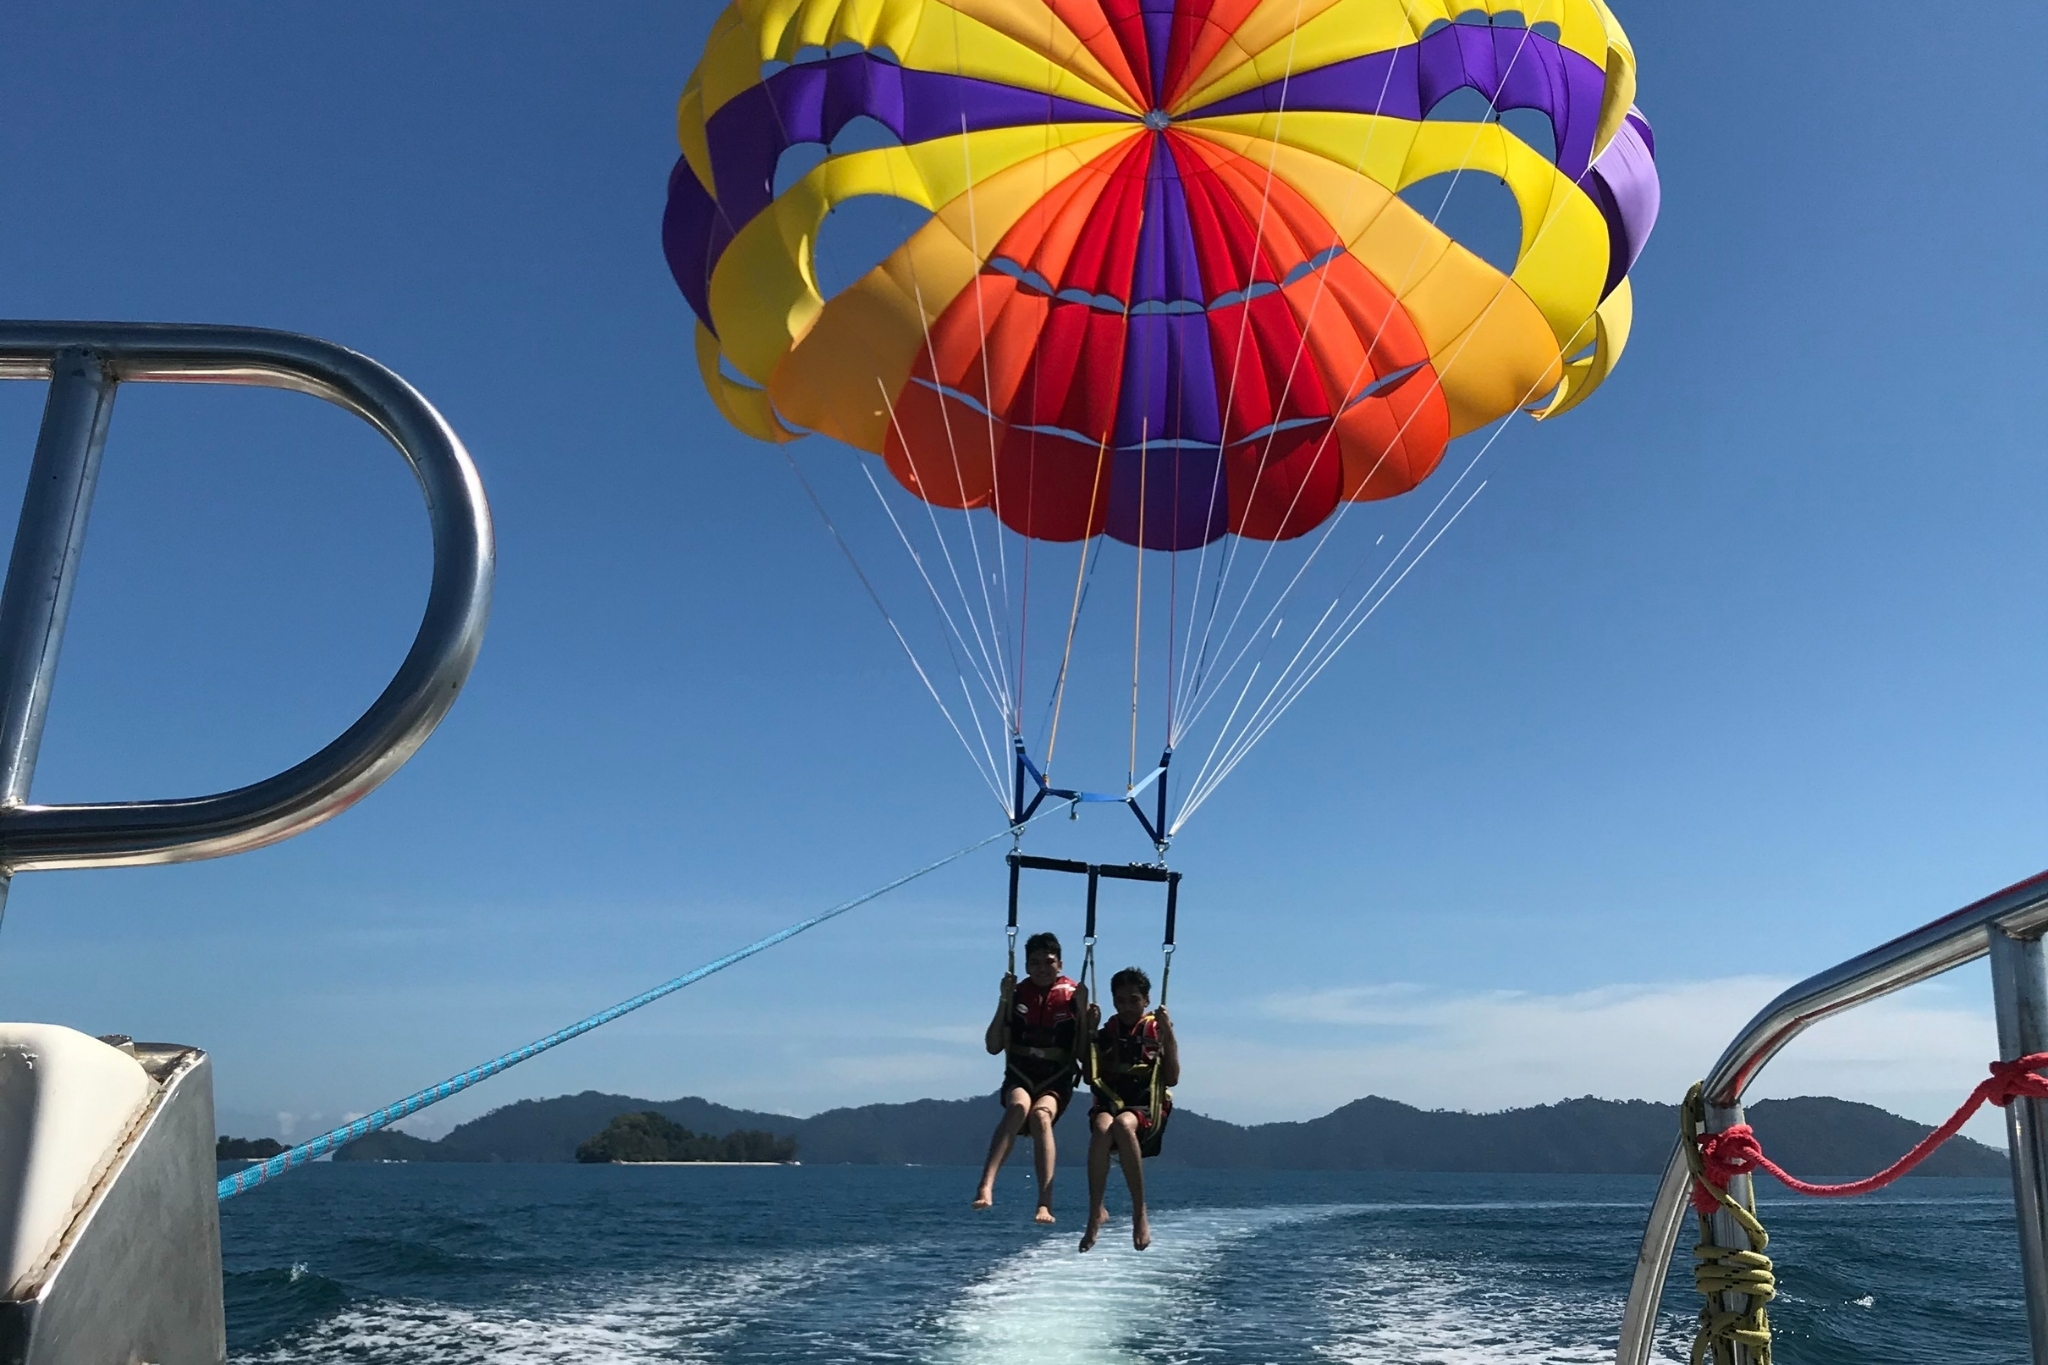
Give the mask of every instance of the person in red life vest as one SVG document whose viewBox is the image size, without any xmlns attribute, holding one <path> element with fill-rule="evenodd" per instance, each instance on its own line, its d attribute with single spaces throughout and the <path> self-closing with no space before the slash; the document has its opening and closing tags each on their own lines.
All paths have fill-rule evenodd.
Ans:
<svg viewBox="0 0 2048 1365">
<path fill-rule="evenodd" d="M 1091 1137 L 1089 1155 L 1090 1213 L 1079 1251 L 1091 1251 L 1109 1217 L 1105 1200 L 1112 1149 L 1116 1152 L 1133 1202 L 1133 1245 L 1142 1252 L 1152 1243 L 1144 1191 L 1143 1158 L 1155 1154 L 1171 1111 L 1171 1088 L 1181 1077 L 1177 1043 L 1166 1008 L 1150 1009 L 1150 979 L 1143 970 L 1133 967 L 1115 973 L 1110 983 L 1115 1014 L 1095 1034 L 1094 1104 L 1090 1116 Z M 1094 1030 L 1099 1018 L 1098 1008 L 1087 1007 L 1088 1026 Z"/>
<path fill-rule="evenodd" d="M 1039 932 L 1026 940 L 1026 979 L 1020 983 L 1012 973 L 1003 977 L 1000 1002 L 984 1038 L 989 1054 L 1006 1054 L 1005 1074 L 997 1095 L 1005 1110 L 994 1132 L 973 1207 L 984 1210 L 992 1205 L 995 1179 L 1019 1132 L 1028 1127 L 1034 1144 L 1038 1194 L 1035 1222 L 1054 1224 L 1051 1201 L 1055 1164 L 1053 1126 L 1070 1103 L 1078 1072 L 1077 1035 L 1087 992 L 1062 974 L 1061 946 L 1055 934 Z"/>
</svg>

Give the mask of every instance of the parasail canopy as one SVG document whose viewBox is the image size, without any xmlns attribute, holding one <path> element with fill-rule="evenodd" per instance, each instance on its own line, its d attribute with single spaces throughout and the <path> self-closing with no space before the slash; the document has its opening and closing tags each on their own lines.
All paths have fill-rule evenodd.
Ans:
<svg viewBox="0 0 2048 1365">
<path fill-rule="evenodd" d="M 1628 275 L 1659 207 L 1651 131 L 1633 105 L 1636 63 L 1624 33 L 1602 0 L 738 0 L 720 16 L 680 105 L 682 156 L 671 178 L 663 241 L 674 276 L 697 315 L 703 381 L 736 427 L 771 441 L 816 431 L 881 456 L 902 486 L 937 506 L 991 509 L 1010 529 L 1041 541 L 1107 536 L 1152 550 L 1192 549 L 1226 534 L 1284 540 L 1316 528 L 1344 501 L 1393 497 L 1429 477 L 1452 439 L 1527 406 L 1543 417 L 1574 407 L 1604 380 L 1627 341 L 1632 309 Z M 853 198 L 878 195 L 909 201 L 932 218 L 877 267 L 829 301 L 820 295 L 812 253 L 826 215 Z M 1433 176 L 1468 173 L 1498 177 L 1522 211 L 1519 255 L 1507 273 L 1461 245 L 1399 193 Z M 777 194 L 776 169 L 792 146 L 830 143 L 857 118 L 881 124 L 900 144 L 832 153 Z M 1533 146 L 1498 120 L 1516 109 L 1548 117 L 1552 147 Z M 1484 97 L 1485 118 L 1430 116 L 1461 89 Z"/>
<path fill-rule="evenodd" d="M 900 515 L 864 464 L 860 470 L 932 601 L 934 629 L 960 681 L 957 696 L 933 673 L 864 570 L 860 576 L 930 694 L 1014 822 L 1047 797 L 1128 802 L 1160 850 L 1416 567 L 1486 486 L 1472 472 L 1514 414 L 1561 415 L 1604 383 L 1628 341 L 1634 310 L 1629 277 L 1661 205 L 1653 133 L 1635 104 L 1636 58 L 1605 0 L 736 0 L 718 18 L 683 96 L 664 226 L 666 260 L 697 318 L 697 359 L 706 388 L 735 427 L 771 442 L 819 433 L 876 455 L 926 515 Z M 1081 720 L 1128 705 L 1124 791 L 1092 794 L 1050 785 L 1064 702 L 1080 677 L 1111 705 L 1076 707 Z M 820 286 L 820 239 L 835 211 L 875 197 L 896 201 L 918 225 L 842 289 Z M 1495 428 L 1434 490 L 1406 534 L 1384 517 L 1357 557 L 1323 551 L 1351 508 L 1398 497 L 1428 480 L 1458 436 Z M 1481 253 L 1462 240 L 1449 193 L 1463 181 L 1502 188 L 1517 221 L 1512 248 Z M 1033 594 L 1033 546 L 1081 542 L 1065 586 Z M 1166 767 L 1205 718 L 1211 745 L 1170 811 Z M 1145 717 L 1159 717 L 1162 758 L 1148 776 L 1138 761 Z M 796 471 L 850 560 L 857 557 L 801 468 Z M 1276 563 L 1276 548 L 1313 532 L 1298 554 Z M 1294 610 L 1327 589 L 1328 607 Z"/>
</svg>

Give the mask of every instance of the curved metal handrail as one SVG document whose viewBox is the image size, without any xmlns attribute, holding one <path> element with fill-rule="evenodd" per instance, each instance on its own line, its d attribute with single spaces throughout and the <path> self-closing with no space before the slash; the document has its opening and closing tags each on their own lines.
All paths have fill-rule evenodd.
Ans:
<svg viewBox="0 0 2048 1365">
<path fill-rule="evenodd" d="M 225 856 L 286 839 L 340 812 L 375 788 L 417 750 L 453 703 L 476 658 L 489 610 L 494 563 L 492 524 L 482 484 L 464 446 L 438 412 L 404 380 L 375 361 L 341 346 L 301 335 L 244 327 L 81 322 L 0 322 L 0 379 L 52 379 L 59 353 L 85 352 L 98 362 L 111 382 L 176 382 L 262 386 L 310 394 L 341 406 L 378 429 L 410 463 L 426 500 L 433 540 L 433 573 L 425 613 L 411 648 L 391 681 L 360 719 L 318 753 L 282 773 L 231 791 L 185 799 L 72 805 L 0 804 L 0 871 L 152 864 Z"/>
<path fill-rule="evenodd" d="M 1757 1014 L 1722 1054 L 1704 1084 L 1709 1109 L 1732 1110 L 1762 1068 L 1798 1035 L 1817 1022 L 1968 963 L 1991 952 L 1994 933 L 2027 940 L 2048 929 L 2048 872 L 2044 872 L 1789 988 Z M 1637 1259 L 1617 1354 L 1618 1365 L 1646 1365 L 1654 1344 L 1654 1330 L 1668 1268 L 1689 1199 L 1690 1177 L 1684 1150 L 1675 1146 L 1659 1187 Z"/>
</svg>

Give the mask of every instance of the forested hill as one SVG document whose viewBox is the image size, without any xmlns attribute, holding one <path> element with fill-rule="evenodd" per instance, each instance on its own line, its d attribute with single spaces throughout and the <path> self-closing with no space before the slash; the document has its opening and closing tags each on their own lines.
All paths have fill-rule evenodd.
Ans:
<svg viewBox="0 0 2048 1365">
<path fill-rule="evenodd" d="M 1486 1115 L 1426 1110 L 1371 1096 L 1308 1122 L 1239 1126 L 1183 1110 L 1175 1113 L 1160 1165 L 1212 1168 L 1528 1173 L 1650 1174 L 1661 1173 L 1676 1134 L 1676 1109 L 1641 1101 L 1576 1100 Z M 806 1119 L 729 1108 L 694 1097 L 661 1102 L 588 1091 L 576 1095 L 518 1102 L 459 1126 L 437 1143 L 390 1132 L 374 1134 L 340 1151 L 337 1161 L 571 1162 L 578 1146 L 624 1112 L 653 1111 L 698 1133 L 721 1135 L 746 1128 L 796 1138 L 805 1163 L 979 1165 L 998 1110 L 988 1097 L 831 1110 Z M 1813 1180 L 1867 1174 L 1889 1165 L 1930 1129 L 1866 1104 L 1821 1097 L 1756 1103 L 1748 1114 L 1772 1158 L 1794 1173 Z M 1927 1175 L 2004 1176 L 2008 1169 L 2003 1151 L 1957 1138 L 1920 1169 Z M 1083 1126 L 1071 1115 L 1059 1125 L 1061 1164 L 1077 1163 L 1084 1154 Z"/>
</svg>

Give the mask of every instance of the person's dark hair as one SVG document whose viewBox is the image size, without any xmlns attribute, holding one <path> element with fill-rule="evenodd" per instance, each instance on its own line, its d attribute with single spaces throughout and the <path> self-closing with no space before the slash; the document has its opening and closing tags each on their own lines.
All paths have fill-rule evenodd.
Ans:
<svg viewBox="0 0 2048 1365">
<path fill-rule="evenodd" d="M 1134 988 L 1143 994 L 1148 1001 L 1152 984 L 1147 973 L 1138 967 L 1128 967 L 1115 973 L 1110 980 L 1112 998 L 1127 987 Z"/>
<path fill-rule="evenodd" d="M 1041 952 L 1046 952 L 1057 958 L 1064 958 L 1060 942 L 1056 935 L 1050 932 L 1041 932 L 1032 935 L 1026 940 L 1025 947 L 1026 959 Z"/>
</svg>

